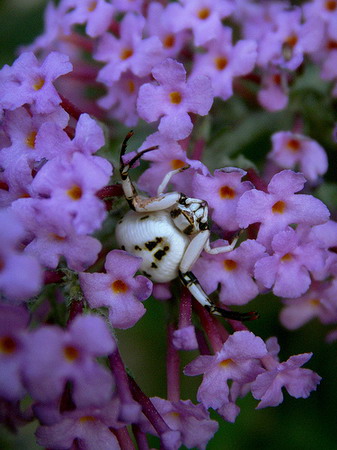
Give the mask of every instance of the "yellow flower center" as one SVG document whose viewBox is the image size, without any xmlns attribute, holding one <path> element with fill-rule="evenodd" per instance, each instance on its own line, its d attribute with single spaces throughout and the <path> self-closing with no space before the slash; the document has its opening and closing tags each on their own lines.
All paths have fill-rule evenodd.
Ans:
<svg viewBox="0 0 337 450">
<path fill-rule="evenodd" d="M 33 85 L 34 90 L 38 91 L 39 90 L 43 87 L 45 83 L 45 79 L 41 77 L 39 77 L 39 79 L 38 77 Z"/>
<path fill-rule="evenodd" d="M 34 149 L 35 147 L 35 142 L 37 133 L 36 131 L 32 131 L 32 132 L 28 134 L 25 141 L 27 146 Z"/>
</svg>

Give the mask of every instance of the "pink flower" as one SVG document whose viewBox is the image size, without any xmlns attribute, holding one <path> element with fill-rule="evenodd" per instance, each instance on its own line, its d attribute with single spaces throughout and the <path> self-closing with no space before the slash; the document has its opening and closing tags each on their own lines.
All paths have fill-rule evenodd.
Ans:
<svg viewBox="0 0 337 450">
<path fill-rule="evenodd" d="M 137 105 L 139 116 L 148 122 L 152 122 L 161 118 L 158 129 L 163 134 L 176 140 L 185 138 L 191 133 L 193 125 L 188 113 L 195 113 L 203 116 L 207 114 L 212 106 L 213 96 L 210 80 L 206 77 L 202 76 L 191 79 L 186 81 L 186 72 L 183 65 L 172 59 L 167 59 L 152 70 L 152 74 L 157 84 L 147 83 L 140 87 Z"/>
<path fill-rule="evenodd" d="M 277 132 L 272 137 L 272 150 L 268 156 L 282 168 L 286 168 L 293 169 L 298 166 L 299 169 L 308 180 L 313 181 L 317 180 L 319 175 L 324 175 L 328 167 L 328 162 L 325 150 L 315 141 L 305 136 L 289 132 Z"/>
<path fill-rule="evenodd" d="M 150 296 L 152 289 L 152 282 L 145 277 L 141 275 L 134 277 L 135 272 L 139 269 L 141 262 L 140 258 L 133 256 L 122 250 L 113 250 L 107 255 L 105 266 L 107 273 L 81 273 L 79 276 L 81 288 L 90 306 L 94 308 L 105 306 L 109 308 L 109 319 L 114 327 L 125 329 L 131 327 L 142 317 L 146 310 L 141 302 Z"/>
</svg>

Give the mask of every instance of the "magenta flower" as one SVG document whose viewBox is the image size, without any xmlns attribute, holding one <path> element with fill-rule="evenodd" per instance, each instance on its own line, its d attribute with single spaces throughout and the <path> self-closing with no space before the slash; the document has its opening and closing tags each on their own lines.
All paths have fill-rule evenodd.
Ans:
<svg viewBox="0 0 337 450">
<path fill-rule="evenodd" d="M 56 79 L 72 70 L 72 65 L 69 61 L 69 57 L 60 53 L 52 52 L 48 55 L 42 64 L 37 59 L 34 54 L 30 52 L 26 52 L 21 54 L 11 67 L 6 64 L 0 72 L 0 108 L 3 108 L 12 110 L 26 104 L 31 105 L 33 113 L 46 114 L 55 111 L 60 104 L 61 100 L 53 84 Z"/>
<path fill-rule="evenodd" d="M 72 398 L 79 408 L 93 405 L 98 406 L 106 403 L 111 399 L 114 387 L 112 375 L 101 365 L 96 362 L 95 358 L 109 354 L 115 349 L 115 343 L 104 320 L 100 317 L 92 315 L 85 315 L 76 317 L 66 330 L 53 326 L 44 326 L 32 332 L 29 337 L 29 345 L 25 355 L 24 378 L 29 392 L 35 400 L 45 403 L 53 402 L 60 397 L 67 381 L 72 382 L 73 386 Z"/>
<path fill-rule="evenodd" d="M 273 252 L 271 256 L 264 256 L 256 262 L 254 273 L 256 280 L 268 288 L 273 288 L 273 292 L 276 296 L 295 298 L 305 293 L 308 289 L 311 283 L 310 272 L 323 269 L 326 255 L 319 242 L 307 240 L 292 228 L 288 227 L 287 229 L 276 234 L 273 239 L 271 245 Z"/>
<path fill-rule="evenodd" d="M 247 181 L 240 181 L 246 172 L 237 168 L 216 169 L 213 176 L 201 174 L 195 174 L 193 182 L 193 196 L 207 201 L 210 208 L 212 220 L 223 229 L 230 231 L 238 230 L 239 226 L 236 216 L 236 210 L 239 200 L 243 193 L 253 188 L 253 185 Z"/>
<path fill-rule="evenodd" d="M 229 253 L 224 253 L 216 255 L 209 255 L 205 251 L 193 267 L 193 271 L 201 283 L 207 294 L 214 292 L 220 284 L 220 294 L 219 299 L 225 305 L 242 305 L 253 299 L 260 293 L 257 285 L 253 279 L 253 271 L 255 263 L 266 255 L 264 246 L 253 240 L 245 240 L 240 246 Z M 220 241 L 215 241 L 220 245 Z"/>
<path fill-rule="evenodd" d="M 298 166 L 300 170 L 307 179 L 311 181 L 316 181 L 319 175 L 324 175 L 328 167 L 328 162 L 325 150 L 315 141 L 305 136 L 289 132 L 277 132 L 272 137 L 272 150 L 269 154 L 269 158 L 278 164 L 282 168 L 286 168 L 293 169 Z"/>
<path fill-rule="evenodd" d="M 251 388 L 254 398 L 261 400 L 256 408 L 259 409 L 269 406 L 278 406 L 283 400 L 282 387 L 285 387 L 288 393 L 295 398 L 307 398 L 312 390 L 316 390 L 318 384 L 320 383 L 321 377 L 314 372 L 308 369 L 302 369 L 301 366 L 307 362 L 311 357 L 313 353 L 307 353 L 291 356 L 286 362 L 280 363 L 272 351 L 261 360 L 266 367 L 266 371 L 258 375 L 255 381 L 252 382 Z M 272 346 L 273 350 L 277 346 L 277 342 L 276 338 L 270 338 L 267 342 L 268 351 Z"/>
<path fill-rule="evenodd" d="M 193 125 L 188 113 L 195 113 L 203 116 L 207 114 L 212 106 L 213 96 L 210 80 L 206 77 L 200 76 L 186 81 L 186 72 L 182 64 L 169 58 L 164 61 L 152 70 L 152 74 L 157 84 L 147 83 L 140 87 L 137 105 L 139 116 L 148 122 L 152 122 L 161 118 L 158 128 L 161 133 L 176 140 L 185 138 L 191 133 Z"/>
<path fill-rule="evenodd" d="M 294 193 L 302 190 L 306 180 L 302 174 L 293 172 L 289 170 L 284 170 L 274 175 L 268 186 L 268 193 L 255 189 L 249 190 L 242 195 L 239 201 L 237 209 L 237 219 L 240 227 L 244 228 L 253 223 L 257 222 L 261 223 L 257 240 L 267 247 L 269 247 L 273 237 L 277 232 L 285 229 L 290 224 L 299 224 L 316 225 L 321 224 L 327 221 L 329 217 L 329 212 L 326 206 L 319 200 L 310 195 Z"/>
<path fill-rule="evenodd" d="M 236 381 L 242 384 L 255 380 L 256 376 L 263 371 L 259 359 L 267 354 L 267 350 L 265 345 L 261 338 L 257 337 L 252 333 L 248 331 L 239 331 L 231 335 L 223 345 L 222 349 L 213 356 L 205 355 L 200 356 L 186 366 L 184 370 L 185 375 L 191 376 L 203 374 L 203 380 L 198 390 L 197 399 L 207 408 L 218 409 L 229 402 L 229 391 L 228 380 Z"/>
<path fill-rule="evenodd" d="M 96 308 L 104 306 L 109 308 L 109 317 L 111 324 L 115 327 L 124 329 L 132 327 L 145 313 L 145 308 L 141 302 L 150 296 L 152 289 L 152 282 L 145 277 L 141 275 L 134 277 L 135 272 L 139 269 L 141 262 L 140 258 L 133 256 L 122 250 L 113 250 L 107 255 L 105 266 L 107 273 L 83 273 L 79 274 L 80 284 L 86 298 L 91 308 Z"/>
</svg>

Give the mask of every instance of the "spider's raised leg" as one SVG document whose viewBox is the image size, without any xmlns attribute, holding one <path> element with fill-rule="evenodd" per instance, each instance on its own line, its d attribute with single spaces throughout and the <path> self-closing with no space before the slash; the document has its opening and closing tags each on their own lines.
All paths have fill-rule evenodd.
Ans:
<svg viewBox="0 0 337 450">
<path fill-rule="evenodd" d="M 164 194 L 159 193 L 159 195 L 155 197 L 145 197 L 139 195 L 129 176 L 129 171 L 137 160 L 144 154 L 150 151 L 158 149 L 158 146 L 153 146 L 139 152 L 125 164 L 123 157 L 127 149 L 127 144 L 133 133 L 131 130 L 126 136 L 121 146 L 120 159 L 120 173 L 124 194 L 129 204 L 130 208 L 138 212 L 148 212 L 161 210 L 169 208 L 175 204 L 180 199 L 180 193 L 175 192 Z M 166 185 L 168 182 L 164 177 Z"/>
</svg>

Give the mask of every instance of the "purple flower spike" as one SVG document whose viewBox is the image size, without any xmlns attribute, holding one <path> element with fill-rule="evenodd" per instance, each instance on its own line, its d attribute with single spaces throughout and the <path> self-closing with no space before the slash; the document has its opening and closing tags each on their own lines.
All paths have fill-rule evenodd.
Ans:
<svg viewBox="0 0 337 450">
<path fill-rule="evenodd" d="M 69 61 L 69 57 L 60 53 L 52 52 L 48 55 L 41 65 L 32 52 L 27 52 L 20 55 L 11 67 L 5 65 L 0 72 L 0 108 L 8 109 L 12 110 L 26 104 L 31 105 L 32 111 L 36 113 L 45 114 L 53 112 L 62 101 L 53 85 L 53 82 L 60 76 L 70 72 L 72 69 L 72 65 Z"/>
<path fill-rule="evenodd" d="M 111 323 L 114 327 L 125 329 L 131 327 L 142 317 L 145 312 L 145 308 L 141 302 L 150 296 L 152 289 L 152 282 L 145 277 L 140 275 L 134 277 L 135 272 L 139 269 L 141 262 L 141 258 L 133 256 L 122 250 L 113 250 L 107 255 L 105 267 L 108 273 L 81 273 L 79 276 L 81 287 L 90 306 L 94 308 L 105 306 L 109 308 L 109 316 Z"/>
<path fill-rule="evenodd" d="M 299 194 L 294 194 L 302 189 L 306 180 L 301 173 L 296 173 L 290 170 L 284 170 L 275 175 L 270 182 L 268 186 L 268 193 L 255 189 L 245 192 L 240 198 L 237 209 L 237 219 L 240 227 L 244 228 L 253 223 L 261 223 L 257 240 L 269 248 L 273 237 L 277 232 L 285 229 L 287 225 L 295 223 L 297 224 L 316 225 L 324 223 L 328 220 L 330 214 L 326 206 L 319 200 L 311 195 Z"/>
<path fill-rule="evenodd" d="M 140 89 L 137 104 L 138 113 L 145 120 L 149 122 L 155 121 L 161 117 L 158 129 L 163 134 L 176 140 L 185 138 L 191 133 L 193 125 L 188 113 L 195 113 L 203 116 L 208 113 L 212 105 L 213 100 L 213 96 L 210 79 L 202 75 L 186 81 L 186 72 L 183 65 L 169 58 L 163 62 L 152 70 L 152 74 L 158 84 L 157 85 L 149 83 L 143 85 Z"/>
</svg>

